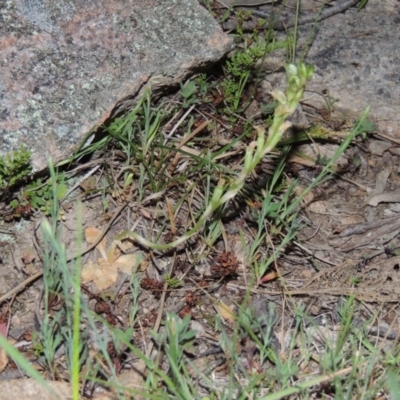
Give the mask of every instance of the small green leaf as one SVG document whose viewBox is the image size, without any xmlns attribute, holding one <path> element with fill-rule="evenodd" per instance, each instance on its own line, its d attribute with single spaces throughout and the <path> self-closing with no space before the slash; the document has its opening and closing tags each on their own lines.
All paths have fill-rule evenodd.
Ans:
<svg viewBox="0 0 400 400">
<path fill-rule="evenodd" d="M 194 95 L 197 89 L 196 83 L 194 81 L 190 81 L 183 85 L 181 83 L 181 95 L 186 99 L 190 98 L 193 94 Z"/>
<path fill-rule="evenodd" d="M 30 199 L 29 203 L 30 205 L 33 209 L 37 209 L 38 207 L 38 205 L 36 201 L 34 200 L 36 199 Z"/>
<path fill-rule="evenodd" d="M 62 200 L 65 196 L 67 193 L 68 188 L 67 187 L 65 184 L 59 184 L 57 188 L 57 198 L 58 200 Z"/>
<path fill-rule="evenodd" d="M 375 124 L 374 123 L 374 122 L 367 120 L 363 120 L 362 119 L 361 124 L 359 119 L 355 121 L 355 126 L 358 124 L 360 123 L 359 127 L 358 128 L 359 132 L 362 133 L 371 133 L 376 131 L 377 129 Z"/>
</svg>

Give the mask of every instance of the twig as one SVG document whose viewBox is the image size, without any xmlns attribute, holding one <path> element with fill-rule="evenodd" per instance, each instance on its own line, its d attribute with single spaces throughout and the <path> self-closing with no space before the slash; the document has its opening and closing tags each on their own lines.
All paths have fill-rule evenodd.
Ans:
<svg viewBox="0 0 400 400">
<path fill-rule="evenodd" d="M 392 137 L 388 135 L 383 134 L 379 132 L 379 133 L 374 134 L 377 136 L 385 139 L 397 144 L 400 144 L 400 140 Z"/>
<path fill-rule="evenodd" d="M 192 105 L 184 114 L 175 125 L 171 130 L 169 134 L 165 137 L 168 139 L 170 139 L 185 119 L 191 112 L 195 107 L 195 105 Z"/>
</svg>

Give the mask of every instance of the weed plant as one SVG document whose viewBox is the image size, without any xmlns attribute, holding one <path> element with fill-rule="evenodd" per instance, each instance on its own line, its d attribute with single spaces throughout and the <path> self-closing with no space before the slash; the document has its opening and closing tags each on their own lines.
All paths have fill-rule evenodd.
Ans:
<svg viewBox="0 0 400 400">
<path fill-rule="evenodd" d="M 7 154 L 3 157 L 0 157 L 0 189 L 2 190 L 13 187 L 16 183 L 20 183 L 22 179 L 28 176 L 32 169 L 30 162 L 30 158 L 31 154 L 28 150 L 23 147 L 21 147 L 14 152 Z"/>
</svg>

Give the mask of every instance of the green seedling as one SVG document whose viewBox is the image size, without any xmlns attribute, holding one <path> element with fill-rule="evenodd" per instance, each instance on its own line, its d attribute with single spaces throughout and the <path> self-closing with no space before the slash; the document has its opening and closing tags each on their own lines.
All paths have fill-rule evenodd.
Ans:
<svg viewBox="0 0 400 400">
<path fill-rule="evenodd" d="M 200 74 L 195 80 L 195 82 L 198 88 L 200 94 L 204 96 L 209 90 L 210 89 L 210 85 L 207 80 L 207 75 L 203 73 L 204 74 Z"/>
<path fill-rule="evenodd" d="M 179 388 L 183 396 L 179 398 L 187 399 L 194 398 L 195 394 L 195 390 L 189 377 L 187 369 L 183 360 L 184 351 L 190 352 L 192 348 L 193 342 L 196 336 L 196 331 L 190 328 L 190 317 L 187 316 L 181 320 L 174 314 L 167 314 L 165 326 L 166 330 L 163 334 L 152 333 L 153 338 L 159 347 L 164 347 L 169 362 L 172 379 L 168 380 L 166 383 L 171 392 L 175 392 Z"/>
<path fill-rule="evenodd" d="M 361 0 L 358 5 L 358 7 L 357 5 L 358 11 L 359 11 L 365 7 L 368 2 L 368 0 Z"/>
<path fill-rule="evenodd" d="M 362 120 L 358 119 L 354 122 L 354 126 L 360 125 L 359 126 L 359 128 L 358 128 L 361 133 L 362 138 L 365 140 L 369 133 L 370 134 L 374 132 L 376 132 L 377 128 L 374 122 L 373 122 L 369 120 Z"/>
<path fill-rule="evenodd" d="M 265 39 L 260 39 L 256 32 L 252 38 L 252 44 L 234 53 L 230 59 L 226 63 L 224 70 L 224 78 L 221 83 L 221 87 L 226 105 L 230 113 L 239 113 L 247 107 L 249 100 L 243 104 L 243 95 L 249 83 L 254 80 L 257 70 L 256 66 L 258 62 L 262 62 L 268 54 L 275 50 L 286 46 L 286 41 L 278 42 L 272 41 Z"/>
<path fill-rule="evenodd" d="M 169 275 L 168 274 L 165 278 L 166 283 L 168 283 L 168 287 L 173 288 L 177 288 L 181 286 L 182 286 L 182 281 L 178 279 L 174 278 Z"/>
<path fill-rule="evenodd" d="M 195 95 L 197 91 L 197 87 L 195 82 L 193 81 L 189 81 L 184 84 L 185 85 L 180 85 L 181 88 L 180 93 L 183 98 L 183 100 L 182 107 L 185 109 L 189 108 L 193 104 L 197 103 L 198 99 Z"/>
<path fill-rule="evenodd" d="M 15 208 L 25 204 L 23 203 L 28 203 L 33 209 L 42 211 L 46 215 L 50 215 L 54 205 L 54 201 L 60 201 L 64 199 L 67 193 L 68 188 L 66 183 L 66 179 L 64 175 L 60 174 L 53 178 L 52 178 L 43 183 L 39 179 L 31 183 L 23 193 L 19 200 L 11 202 L 11 205 Z M 52 179 L 56 179 L 55 185 L 56 191 L 56 197 L 54 200 Z M 63 212 L 59 209 L 59 218 L 62 218 Z"/>
<path fill-rule="evenodd" d="M 237 21 L 237 25 L 236 29 L 239 35 L 242 36 L 243 36 L 244 32 L 243 31 L 243 23 L 251 18 L 252 13 L 249 10 L 239 9 L 236 14 Z"/>
</svg>

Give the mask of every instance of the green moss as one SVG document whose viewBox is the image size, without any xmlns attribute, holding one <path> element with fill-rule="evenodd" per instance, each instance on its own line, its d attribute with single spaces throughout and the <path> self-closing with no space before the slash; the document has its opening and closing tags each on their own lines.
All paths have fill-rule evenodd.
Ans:
<svg viewBox="0 0 400 400">
<path fill-rule="evenodd" d="M 0 188 L 2 189 L 10 187 L 22 180 L 25 177 L 32 171 L 32 167 L 30 162 L 30 158 L 31 154 L 30 151 L 21 146 L 19 149 L 0 158 Z"/>
</svg>

